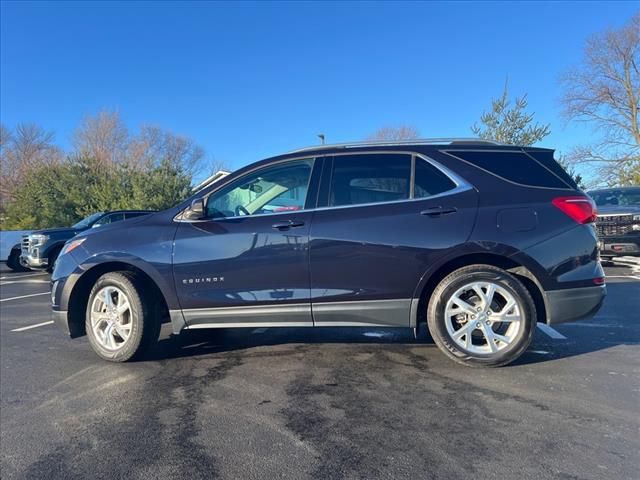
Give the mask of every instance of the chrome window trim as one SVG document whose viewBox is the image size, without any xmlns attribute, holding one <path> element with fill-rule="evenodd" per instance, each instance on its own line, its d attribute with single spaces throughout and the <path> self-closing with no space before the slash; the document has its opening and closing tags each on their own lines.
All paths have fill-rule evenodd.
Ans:
<svg viewBox="0 0 640 480">
<path fill-rule="evenodd" d="M 412 195 L 415 166 L 414 159 L 420 158 L 430 164 L 446 176 L 456 185 L 453 189 L 427 197 L 405 199 L 381 202 L 374 202 L 362 204 L 318 207 L 293 211 L 277 212 L 266 214 L 243 216 L 227 217 L 216 219 L 207 218 L 198 220 L 191 220 L 183 219 L 182 215 L 186 209 L 178 213 L 173 220 L 177 222 L 190 223 L 230 221 L 240 218 L 259 218 L 327 210 L 350 208 L 367 207 L 377 205 L 390 205 L 402 203 L 431 200 L 461 193 L 475 188 L 457 174 L 427 155 L 418 152 L 406 150 L 382 150 L 378 151 L 344 152 L 323 155 L 316 157 L 303 156 L 278 160 L 265 166 L 254 168 L 235 180 L 239 180 L 261 168 L 267 168 L 277 164 L 305 160 L 314 160 L 314 165 L 317 159 L 323 157 L 337 157 L 350 155 L 403 154 L 412 157 L 411 172 L 411 181 L 410 190 Z M 199 198 L 205 199 L 215 193 L 218 188 Z M 451 156 L 457 159 L 453 154 Z"/>
<path fill-rule="evenodd" d="M 319 211 L 340 209 L 349 208 L 367 207 L 379 205 L 389 205 L 414 202 L 425 201 L 444 197 L 460 193 L 465 191 L 472 190 L 472 186 L 459 186 L 445 192 L 427 197 L 418 198 L 381 202 L 375 202 L 362 204 L 334 206 L 320 207 L 313 210 L 315 211 Z"/>
</svg>

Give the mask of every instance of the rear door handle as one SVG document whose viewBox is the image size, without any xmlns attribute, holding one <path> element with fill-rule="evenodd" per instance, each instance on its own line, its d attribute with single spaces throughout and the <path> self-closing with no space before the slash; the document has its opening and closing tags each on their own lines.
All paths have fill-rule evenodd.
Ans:
<svg viewBox="0 0 640 480">
<path fill-rule="evenodd" d="M 456 213 L 457 209 L 454 207 L 447 207 L 440 206 L 428 208 L 420 212 L 421 216 L 422 215 L 433 217 L 439 216 L 447 214 Z"/>
<path fill-rule="evenodd" d="M 290 220 L 283 222 L 279 222 L 272 225 L 272 228 L 278 230 L 286 230 L 290 228 L 299 227 L 304 226 L 304 222 L 299 220 L 293 221 L 295 220 Z"/>
</svg>

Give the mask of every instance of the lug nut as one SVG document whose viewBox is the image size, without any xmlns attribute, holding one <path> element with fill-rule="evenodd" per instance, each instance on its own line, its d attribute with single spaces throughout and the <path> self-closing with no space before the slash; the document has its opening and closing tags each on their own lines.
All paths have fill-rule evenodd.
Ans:
<svg viewBox="0 0 640 480">
<path fill-rule="evenodd" d="M 476 325 L 477 328 L 480 328 L 481 326 L 482 325 L 478 322 Z"/>
<path fill-rule="evenodd" d="M 471 319 L 475 319 L 475 315 L 471 315 Z"/>
<path fill-rule="evenodd" d="M 490 325 L 491 322 L 488 320 L 486 322 L 487 325 Z"/>
<path fill-rule="evenodd" d="M 479 307 L 477 307 L 476 311 L 477 310 L 479 313 L 482 309 Z"/>
<path fill-rule="evenodd" d="M 487 315 L 492 315 L 492 311 L 488 310 L 487 313 Z"/>
</svg>

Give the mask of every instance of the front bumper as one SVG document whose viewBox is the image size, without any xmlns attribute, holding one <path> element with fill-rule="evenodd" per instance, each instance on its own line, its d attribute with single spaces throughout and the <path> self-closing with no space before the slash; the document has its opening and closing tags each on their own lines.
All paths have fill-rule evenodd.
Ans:
<svg viewBox="0 0 640 480">
<path fill-rule="evenodd" d="M 638 235 L 608 236 L 600 236 L 598 243 L 601 256 L 626 256 L 631 255 L 640 256 L 640 234 Z"/>
<path fill-rule="evenodd" d="M 544 292 L 547 312 L 547 324 L 555 324 L 576 321 L 590 318 L 596 314 L 600 308 L 607 293 L 605 284 L 597 286 L 576 288 L 559 290 L 553 290 Z"/>
<path fill-rule="evenodd" d="M 46 269 L 48 266 L 48 258 L 42 258 L 34 256 L 31 254 L 22 254 L 20 257 L 20 263 L 25 267 L 37 269 Z"/>
</svg>

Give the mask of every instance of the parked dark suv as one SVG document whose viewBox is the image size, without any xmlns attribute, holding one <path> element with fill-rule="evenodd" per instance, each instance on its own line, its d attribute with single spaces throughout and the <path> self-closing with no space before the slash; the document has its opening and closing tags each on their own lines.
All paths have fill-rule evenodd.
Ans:
<svg viewBox="0 0 640 480">
<path fill-rule="evenodd" d="M 601 258 L 608 259 L 618 256 L 640 256 L 640 187 L 620 187 L 614 188 L 590 191 L 589 194 L 596 203 L 598 210 L 596 224 L 600 245 Z"/>
<path fill-rule="evenodd" d="M 605 297 L 604 274 L 598 259 L 594 206 L 553 158 L 553 150 L 505 146 L 477 140 L 436 140 L 401 143 L 353 144 L 307 148 L 248 165 L 174 208 L 131 221 L 83 233 L 65 245 L 52 276 L 53 315 L 57 323 L 74 338 L 86 333 L 97 355 L 111 361 L 128 361 L 157 340 L 161 321 L 171 321 L 174 333 L 200 328 L 362 326 L 415 328 L 426 323 L 438 347 L 453 360 L 473 366 L 506 365 L 523 353 L 533 338 L 536 322 L 556 323 L 577 320 L 595 314 Z"/>
<path fill-rule="evenodd" d="M 118 210 L 106 212 L 97 212 L 87 217 L 70 227 L 56 228 L 37 230 L 23 236 L 21 244 L 13 247 L 9 259 L 13 256 L 17 247 L 21 249 L 20 264 L 24 267 L 32 269 L 46 269 L 51 271 L 65 242 L 81 232 L 86 230 L 152 213 L 151 211 L 139 210 Z"/>
</svg>

